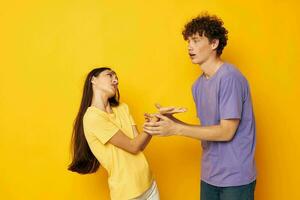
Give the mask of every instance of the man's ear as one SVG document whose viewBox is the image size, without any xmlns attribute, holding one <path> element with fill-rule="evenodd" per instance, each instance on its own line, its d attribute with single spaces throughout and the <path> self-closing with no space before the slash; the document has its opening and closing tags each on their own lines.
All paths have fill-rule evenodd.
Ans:
<svg viewBox="0 0 300 200">
<path fill-rule="evenodd" d="M 211 42 L 211 46 L 213 50 L 217 49 L 217 48 L 219 44 L 219 39 L 213 39 Z"/>
</svg>

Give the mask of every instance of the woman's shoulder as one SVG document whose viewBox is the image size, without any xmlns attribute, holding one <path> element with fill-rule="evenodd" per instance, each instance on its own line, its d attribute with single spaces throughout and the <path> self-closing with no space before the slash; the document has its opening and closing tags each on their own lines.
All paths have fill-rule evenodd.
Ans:
<svg viewBox="0 0 300 200">
<path fill-rule="evenodd" d="M 83 121 L 90 121 L 96 119 L 103 118 L 107 118 L 105 112 L 93 106 L 89 106 L 91 107 L 88 107 L 83 117 Z"/>
<path fill-rule="evenodd" d="M 118 109 L 128 109 L 128 105 L 127 104 L 123 102 L 119 102 L 119 105 L 115 107 Z"/>
<path fill-rule="evenodd" d="M 130 114 L 130 110 L 128 105 L 126 103 L 122 102 L 120 102 L 118 106 L 112 108 L 114 109 L 119 113 L 125 113 L 126 115 Z"/>
</svg>

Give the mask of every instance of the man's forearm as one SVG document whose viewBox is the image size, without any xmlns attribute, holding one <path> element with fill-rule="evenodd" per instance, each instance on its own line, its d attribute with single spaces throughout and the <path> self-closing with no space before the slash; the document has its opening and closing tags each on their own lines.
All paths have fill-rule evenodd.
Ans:
<svg viewBox="0 0 300 200">
<path fill-rule="evenodd" d="M 169 118 L 175 122 L 182 125 L 188 125 L 188 124 L 176 118 L 172 115 L 168 116 L 168 118 Z"/>
<path fill-rule="evenodd" d="M 212 141 L 227 141 L 231 140 L 232 136 L 232 135 L 229 130 L 225 128 L 220 125 L 206 126 L 193 125 L 177 123 L 177 127 L 178 126 L 176 135 L 181 135 L 183 136 L 201 140 Z"/>
</svg>

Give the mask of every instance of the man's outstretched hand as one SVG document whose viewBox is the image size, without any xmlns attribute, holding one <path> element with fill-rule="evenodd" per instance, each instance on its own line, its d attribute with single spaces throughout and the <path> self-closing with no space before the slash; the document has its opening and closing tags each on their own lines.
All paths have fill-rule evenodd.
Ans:
<svg viewBox="0 0 300 200">
<path fill-rule="evenodd" d="M 156 103 L 155 106 L 157 108 L 159 113 L 166 116 L 170 116 L 177 113 L 182 113 L 187 111 L 187 109 L 182 107 L 176 107 L 172 106 L 168 107 L 162 107 L 160 104 Z"/>
<path fill-rule="evenodd" d="M 182 113 L 187 111 L 187 109 L 182 107 L 176 107 L 172 106 L 168 107 L 163 107 L 159 104 L 155 104 L 155 106 L 158 110 L 158 114 L 150 114 L 146 113 L 144 114 L 145 120 L 146 121 L 144 124 L 143 128 L 144 132 L 145 132 L 151 135 L 166 136 L 175 135 L 179 130 L 179 125 L 178 121 L 173 115 L 178 113 Z"/>
<path fill-rule="evenodd" d="M 161 114 L 146 114 L 145 117 L 145 119 L 147 115 L 148 119 L 144 124 L 143 129 L 144 132 L 151 135 L 165 136 L 169 136 L 174 135 L 178 132 L 178 124 L 176 123 L 168 117 L 165 116 Z M 155 117 L 159 120 L 150 120 L 154 118 L 152 117 Z"/>
</svg>

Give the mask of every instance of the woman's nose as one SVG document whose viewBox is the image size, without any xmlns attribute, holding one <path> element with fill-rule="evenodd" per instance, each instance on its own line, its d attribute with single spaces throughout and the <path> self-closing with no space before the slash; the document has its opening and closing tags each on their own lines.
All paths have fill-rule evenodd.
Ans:
<svg viewBox="0 0 300 200">
<path fill-rule="evenodd" d="M 113 79 L 113 83 L 116 84 L 118 84 L 118 79 Z"/>
</svg>

